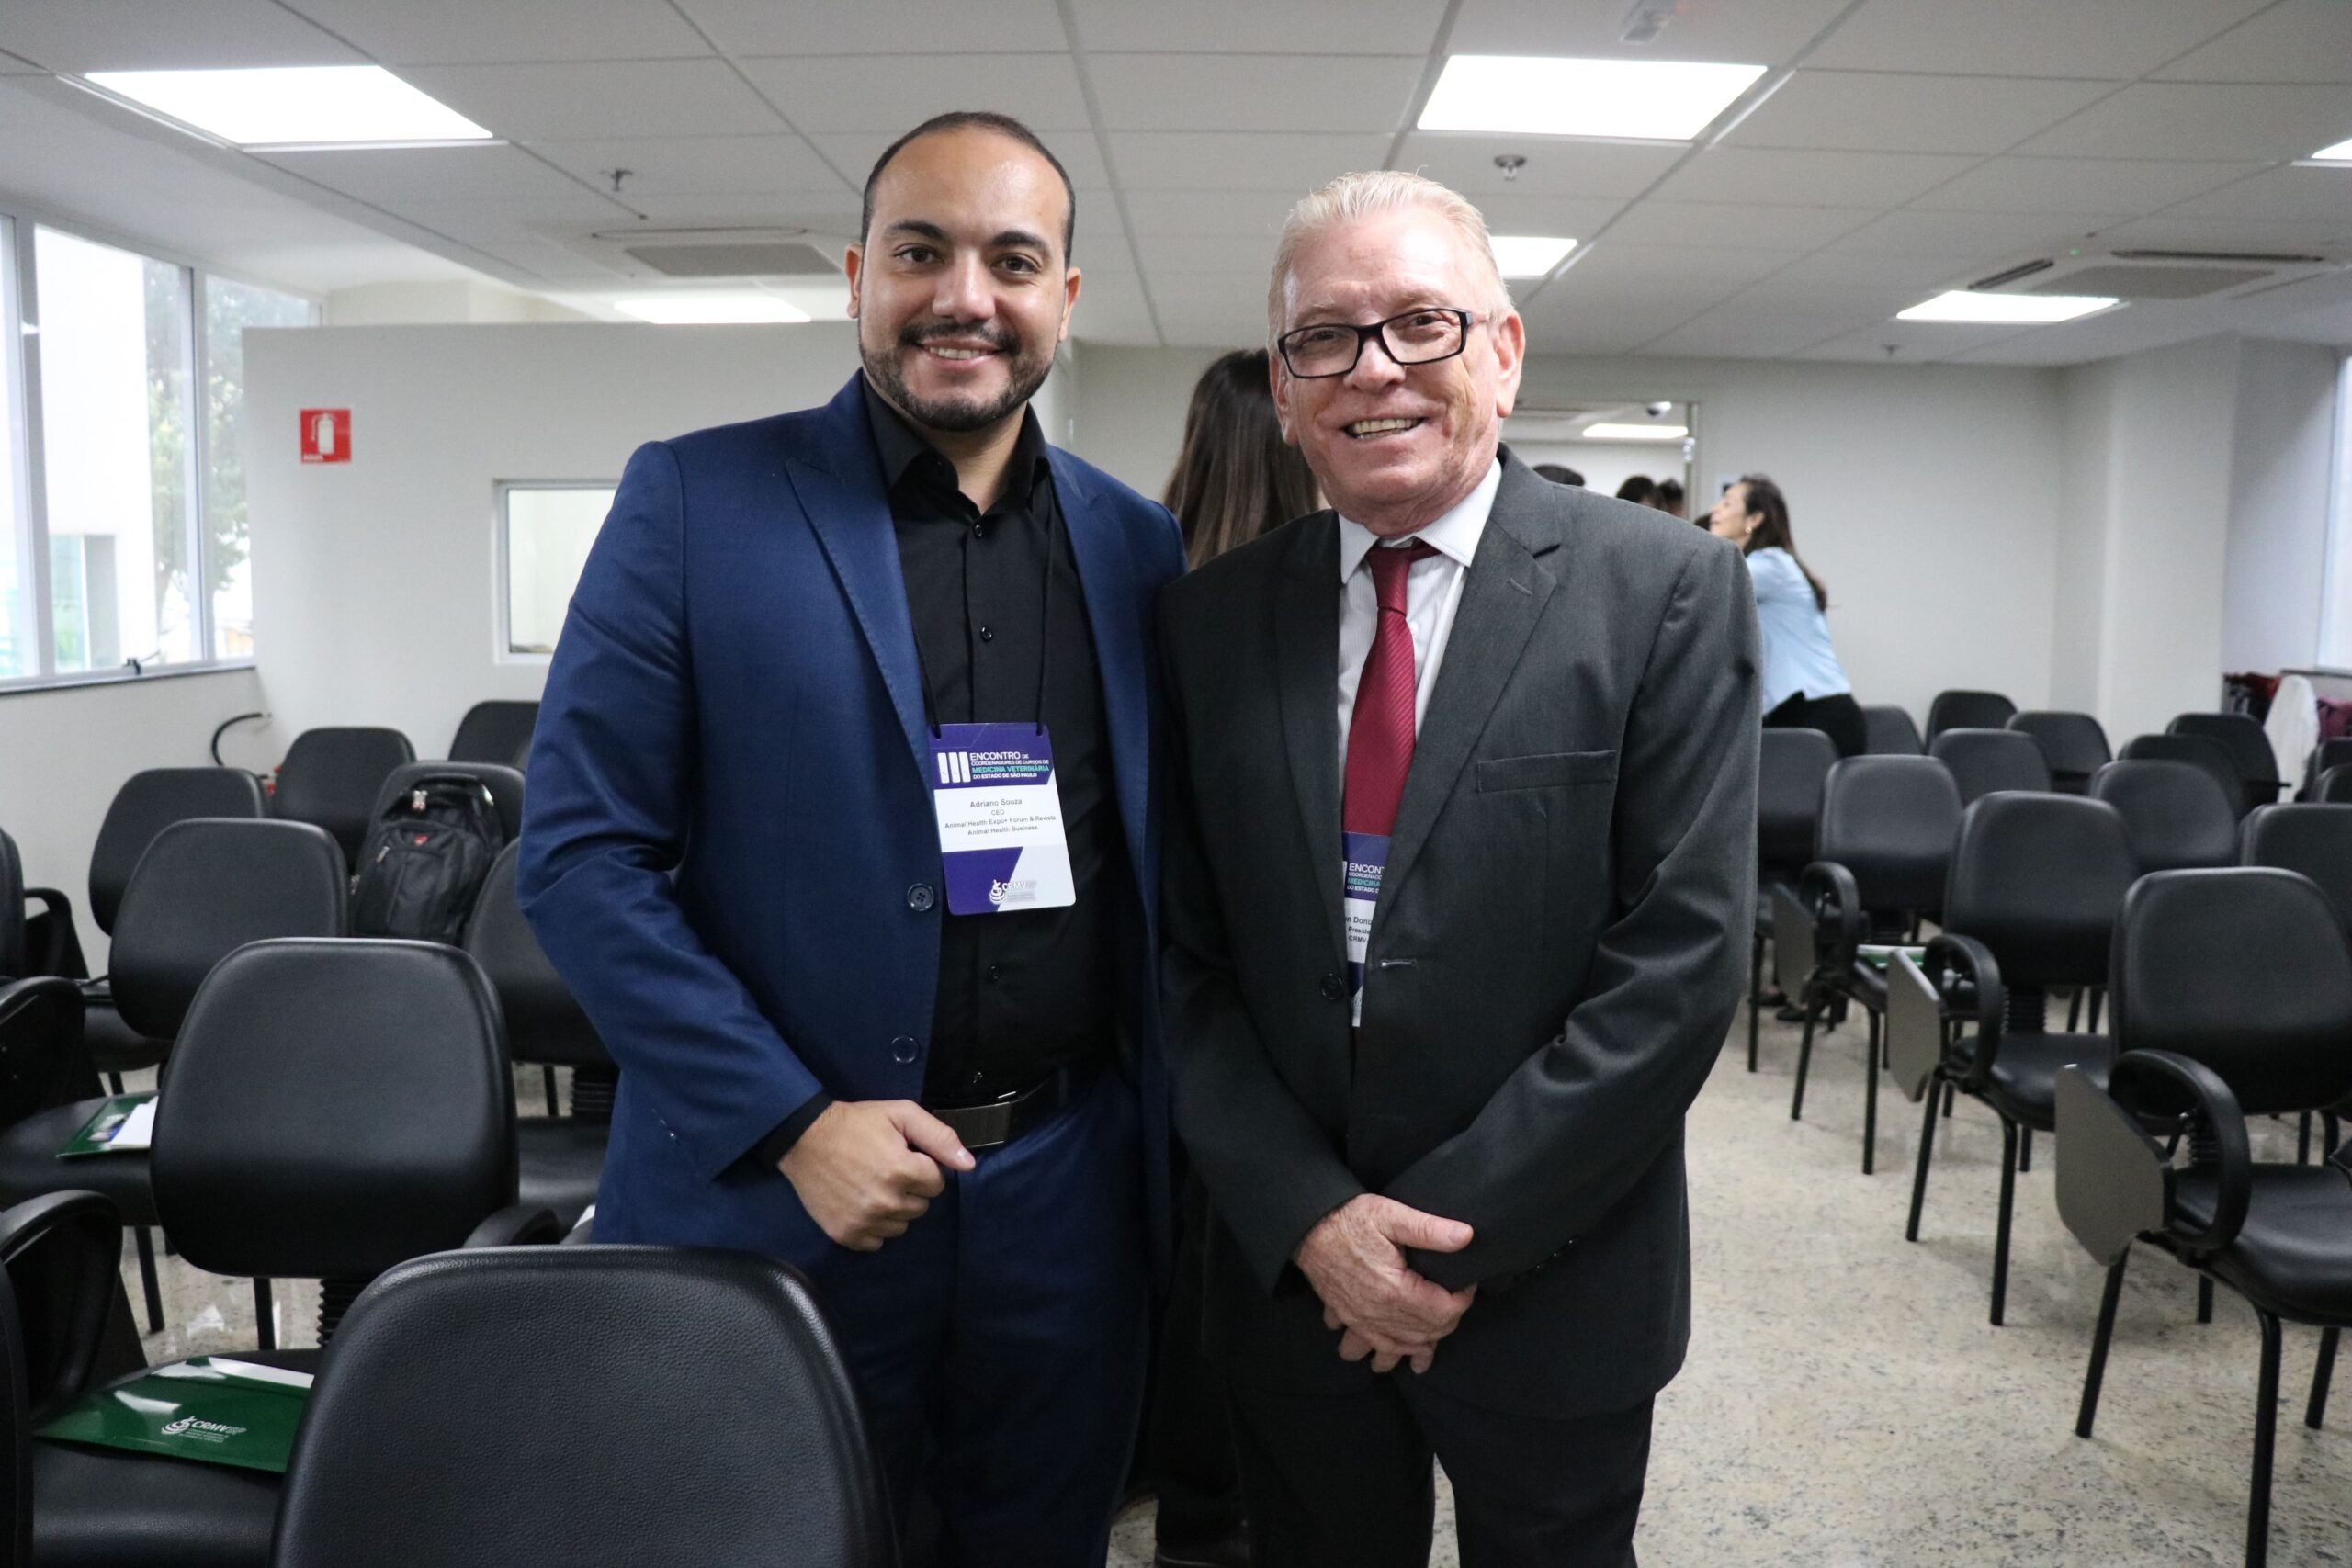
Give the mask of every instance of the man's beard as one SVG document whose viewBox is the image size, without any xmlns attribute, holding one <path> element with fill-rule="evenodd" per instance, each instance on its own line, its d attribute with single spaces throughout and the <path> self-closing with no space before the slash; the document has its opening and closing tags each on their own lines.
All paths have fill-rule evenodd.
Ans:
<svg viewBox="0 0 2352 1568">
<path fill-rule="evenodd" d="M 888 403 L 926 429 L 962 434 L 987 429 L 1020 411 L 1033 397 L 1052 369 L 1051 353 L 1035 356 L 1023 354 L 1018 337 L 997 327 L 974 328 L 944 323 L 933 327 L 906 329 L 885 351 L 868 350 L 861 335 L 860 353 L 865 376 Z M 943 400 L 921 398 L 910 388 L 899 367 L 899 350 L 944 336 L 984 340 L 1002 355 L 1008 372 L 1008 385 L 1000 395 L 984 402 L 967 397 Z"/>
</svg>

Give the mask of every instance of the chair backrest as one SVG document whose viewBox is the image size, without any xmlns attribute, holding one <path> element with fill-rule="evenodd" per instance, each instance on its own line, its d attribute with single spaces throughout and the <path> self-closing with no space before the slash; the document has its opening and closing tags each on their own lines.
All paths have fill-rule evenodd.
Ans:
<svg viewBox="0 0 2352 1568">
<path fill-rule="evenodd" d="M 24 977 L 30 962 L 27 925 L 25 884 L 18 849 L 12 836 L 0 829 L 0 978 Z"/>
<path fill-rule="evenodd" d="M 788 1265 L 742 1253 L 601 1246 L 492 1248 L 420 1258 L 379 1278 L 349 1310 L 309 1402 L 287 1476 L 271 1562 L 277 1568 L 390 1568 L 460 1561 L 541 1568 L 581 1562 L 696 1563 L 704 1568 L 891 1568 L 899 1562 L 883 1489 L 845 1363 L 806 1284 Z"/>
<path fill-rule="evenodd" d="M 258 819 L 268 814 L 259 781 L 250 773 L 231 767 L 149 769 L 132 775 L 117 793 L 101 825 L 93 851 L 89 874 L 89 899 L 93 918 L 100 930 L 111 933 L 123 894 L 138 862 L 156 835 L 172 823 L 201 818 Z"/>
<path fill-rule="evenodd" d="M 464 946 L 483 970 L 502 1005 L 511 1055 L 518 1061 L 581 1066 L 607 1066 L 613 1060 L 579 1005 L 547 956 L 524 917 L 515 891 L 519 844 L 511 842 L 492 864 L 467 927 Z"/>
<path fill-rule="evenodd" d="M 2051 791 L 2052 773 L 2039 744 L 2030 735 L 2008 729 L 1962 728 L 1943 730 L 1930 744 L 1930 755 L 1944 762 L 1951 771 L 1964 806 L 1989 793 L 1999 791 Z"/>
<path fill-rule="evenodd" d="M 2298 873 L 2312 882 L 2328 897 L 2348 934 L 2352 934 L 2352 804 L 2281 804 L 2256 807 L 2243 823 L 2242 862 L 2245 864 L 2275 867 Z"/>
<path fill-rule="evenodd" d="M 490 791 L 509 844 L 520 836 L 525 787 L 524 775 L 512 766 L 491 762 L 428 760 L 403 764 L 387 775 L 369 812 L 369 825 L 380 818 L 401 793 L 413 787 L 417 779 L 431 775 L 462 774 L 481 780 Z"/>
<path fill-rule="evenodd" d="M 1952 774 L 1940 761 L 1928 757 L 1867 756 L 1839 760 L 1826 777 L 1815 858 L 1843 864 L 1851 873 L 1865 908 L 1874 913 L 1934 911 L 1941 907 L 1949 863 L 1962 809 Z"/>
<path fill-rule="evenodd" d="M 2313 797 L 2316 802 L 2335 804 L 2352 803 L 2352 762 L 2328 768 L 2320 774 L 2313 789 Z"/>
<path fill-rule="evenodd" d="M 2109 940 L 2122 898 L 2138 874 L 2122 818 L 2107 803 L 2070 795 L 2004 792 L 1984 796 L 1967 807 L 1959 831 L 1942 916 L 1943 930 L 1979 940 L 1995 953 L 2004 983 L 2014 989 L 2103 983 L 2108 974 Z"/>
<path fill-rule="evenodd" d="M 1839 759 L 1835 744 L 1826 733 L 1809 728 L 1775 728 L 1763 730 L 1758 782 L 1759 871 L 1764 876 L 1791 880 L 1812 857 L 1826 773 Z"/>
<path fill-rule="evenodd" d="M 200 818 L 169 825 L 155 836 L 132 874 L 118 911 L 109 964 L 114 1001 L 125 1024 L 150 1039 L 172 1041 L 205 977 L 220 960 L 247 942 L 277 937 L 338 937 L 347 932 L 348 878 L 340 849 L 323 829 L 306 823 Z"/>
<path fill-rule="evenodd" d="M 2128 741 L 2120 752 L 2120 760 L 2180 761 L 2195 766 L 2211 777 L 2222 792 L 2234 819 L 2243 816 L 2246 808 L 2245 781 L 2222 743 L 2203 735 L 2142 735 Z"/>
<path fill-rule="evenodd" d="M 2113 759 L 2110 744 L 2099 722 L 2088 714 L 2052 710 L 2030 710 L 2014 715 L 2007 723 L 2008 728 L 2030 735 L 2041 748 L 2055 786 L 2079 794 L 2092 773 Z"/>
<path fill-rule="evenodd" d="M 1869 755 L 1924 755 L 1925 749 L 1917 725 L 1906 709 L 1892 705 L 1870 705 L 1863 708 Z"/>
<path fill-rule="evenodd" d="M 515 1201 L 518 1183 L 513 1081 L 495 999 L 478 967 L 460 952 L 439 944 L 366 939 L 299 939 L 252 943 L 221 961 L 190 1007 L 159 1102 L 150 1162 L 157 1213 L 183 1257 L 215 1274 L 255 1277 L 371 1279 L 400 1261 L 460 1245 L 480 1222 Z"/>
<path fill-rule="evenodd" d="M 520 771 L 526 768 L 539 704 L 526 701 L 486 701 L 476 704 L 466 713 L 450 744 L 449 761 L 492 762 Z"/>
<path fill-rule="evenodd" d="M 2323 741 L 2315 748 L 2307 761 L 2304 773 L 2302 798 L 2315 800 L 2317 783 L 2322 776 L 2333 769 L 2352 764 L 2352 738 L 2340 738 Z"/>
<path fill-rule="evenodd" d="M 2276 784 L 2279 780 L 2276 756 L 2262 724 L 2246 714 L 2194 712 L 2177 715 L 2167 726 L 2167 734 L 2200 736 L 2214 740 L 2223 748 L 2241 778 L 2249 784 Z"/>
<path fill-rule="evenodd" d="M 347 866 L 355 861 L 386 777 L 395 769 L 415 759 L 410 740 L 398 730 L 375 728 L 326 728 L 308 730 L 296 737 L 281 765 L 271 804 L 272 815 L 282 819 L 311 823 L 327 829 L 342 847 Z"/>
<path fill-rule="evenodd" d="M 2166 1050 L 2198 1060 L 2224 1079 L 2248 1115 L 2326 1107 L 2352 1089 L 2352 953 L 2334 910 L 2318 888 L 2295 873 L 2261 867 L 2174 871 L 2143 876 L 2125 897 L 2113 941 L 2109 985 L 2112 1028 L 2120 1050 Z"/>
<path fill-rule="evenodd" d="M 1940 692 L 1931 702 L 1927 723 L 1926 739 L 1931 743 L 1937 736 L 1949 729 L 1964 728 L 2001 728 L 2018 711 L 2014 703 L 2005 695 L 1993 692 L 1956 689 Z"/>
<path fill-rule="evenodd" d="M 2186 761 L 2126 759 L 2105 765 L 2093 775 L 2088 795 L 2113 806 L 2122 817 L 2139 870 L 2144 873 L 2233 864 L 2237 857 L 2237 832 L 2231 802 L 2210 773 Z"/>
</svg>

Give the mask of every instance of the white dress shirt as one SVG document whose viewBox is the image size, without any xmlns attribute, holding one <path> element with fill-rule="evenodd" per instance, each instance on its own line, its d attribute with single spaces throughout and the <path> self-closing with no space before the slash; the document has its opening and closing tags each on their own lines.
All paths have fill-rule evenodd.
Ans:
<svg viewBox="0 0 2352 1568">
<path fill-rule="evenodd" d="M 1473 491 L 1453 508 L 1414 534 L 1387 542 L 1342 515 L 1339 520 L 1339 565 L 1342 596 L 1340 618 L 1337 702 L 1340 776 L 1344 781 L 1346 753 L 1356 692 L 1378 627 L 1378 602 L 1366 555 L 1385 543 L 1401 547 L 1417 539 L 1430 545 L 1438 553 L 1411 563 L 1407 578 L 1407 618 L 1412 638 L 1416 684 L 1414 716 L 1416 736 L 1422 723 L 1460 602 L 1466 572 L 1475 556 L 1499 487 L 1501 469 L 1498 459 Z"/>
</svg>

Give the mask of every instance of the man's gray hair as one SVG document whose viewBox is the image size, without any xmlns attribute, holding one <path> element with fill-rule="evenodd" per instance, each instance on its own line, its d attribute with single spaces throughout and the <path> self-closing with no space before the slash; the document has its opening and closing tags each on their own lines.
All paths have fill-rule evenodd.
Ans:
<svg viewBox="0 0 2352 1568">
<path fill-rule="evenodd" d="M 1486 298 L 1475 302 L 1477 308 L 1498 320 L 1515 309 L 1493 254 L 1491 239 L 1481 213 L 1469 200 L 1449 187 L 1413 172 L 1373 171 L 1343 174 L 1301 199 L 1286 218 L 1278 241 L 1268 299 L 1270 339 L 1283 333 L 1289 285 L 1298 251 L 1315 235 L 1337 224 L 1409 207 L 1426 208 L 1452 224 L 1486 277 Z"/>
</svg>

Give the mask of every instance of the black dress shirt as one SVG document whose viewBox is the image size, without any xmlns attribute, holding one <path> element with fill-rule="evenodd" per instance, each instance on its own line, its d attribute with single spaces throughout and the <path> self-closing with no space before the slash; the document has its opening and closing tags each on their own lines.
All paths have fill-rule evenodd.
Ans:
<svg viewBox="0 0 2352 1568">
<path fill-rule="evenodd" d="M 1034 1085 L 1060 1067 L 1110 1060 L 1114 1051 L 1117 935 L 1125 928 L 1130 880 L 1112 776 L 1107 724 L 1081 583 L 1051 478 L 1046 443 L 1035 412 L 1026 412 L 1001 498 L 984 513 L 958 490 L 956 468 L 867 386 L 864 396 L 888 498 L 932 723 L 1019 722 L 1038 718 L 1041 661 L 1047 667 L 1042 717 L 1050 737 L 1077 898 L 1069 907 L 1007 914 L 943 914 L 941 961 L 923 1099 L 937 1105 L 978 1102 Z M 821 1095 L 778 1127 L 756 1152 L 764 1163 L 775 1162 L 831 1100 Z M 1053 579 L 1048 606 L 1046 583 L 1049 550 Z"/>
</svg>

